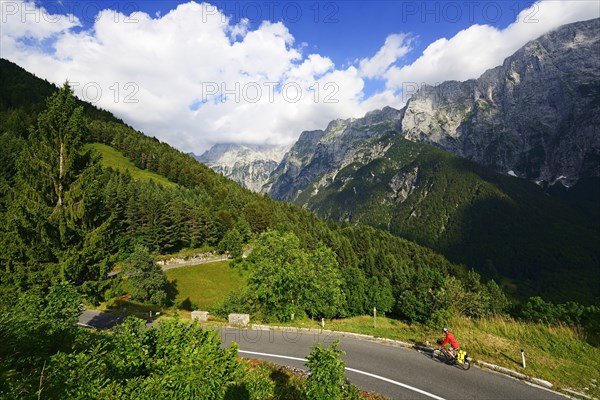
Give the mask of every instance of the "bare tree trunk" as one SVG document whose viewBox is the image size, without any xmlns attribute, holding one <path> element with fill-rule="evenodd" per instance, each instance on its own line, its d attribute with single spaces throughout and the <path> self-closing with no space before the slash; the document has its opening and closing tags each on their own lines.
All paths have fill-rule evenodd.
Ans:
<svg viewBox="0 0 600 400">
<path fill-rule="evenodd" d="M 60 208 L 62 205 L 62 197 L 63 191 L 62 182 L 65 168 L 64 165 L 64 143 L 61 142 L 60 146 L 59 159 L 59 174 L 58 193 L 57 208 Z"/>
</svg>

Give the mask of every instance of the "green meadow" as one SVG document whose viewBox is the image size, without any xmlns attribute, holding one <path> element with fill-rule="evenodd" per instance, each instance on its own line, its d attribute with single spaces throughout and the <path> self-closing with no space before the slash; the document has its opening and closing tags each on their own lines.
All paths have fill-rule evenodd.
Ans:
<svg viewBox="0 0 600 400">
<path fill-rule="evenodd" d="M 176 294 L 175 299 L 175 304 L 187 306 L 181 308 L 187 308 L 192 307 L 199 310 L 206 310 L 217 302 L 224 300 L 227 294 L 245 285 L 245 276 L 237 270 L 232 269 L 229 265 L 229 261 L 217 261 L 208 263 L 193 265 L 170 269 L 166 270 L 167 279 L 175 290 Z"/>
<path fill-rule="evenodd" d="M 102 156 L 102 165 L 105 167 L 110 167 L 122 172 L 128 171 L 132 178 L 138 180 L 144 180 L 148 181 L 153 180 L 154 182 L 167 187 L 175 187 L 177 185 L 161 175 L 145 170 L 138 168 L 127 158 L 120 152 L 107 145 L 99 143 L 94 143 L 92 144 L 87 144 L 85 148 L 91 148 L 97 151 Z"/>
</svg>

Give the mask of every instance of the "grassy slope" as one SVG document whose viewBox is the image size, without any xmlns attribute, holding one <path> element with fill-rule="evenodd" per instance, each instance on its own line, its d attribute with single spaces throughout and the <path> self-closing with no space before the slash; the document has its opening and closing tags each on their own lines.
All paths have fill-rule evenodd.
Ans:
<svg viewBox="0 0 600 400">
<path fill-rule="evenodd" d="M 206 310 L 216 302 L 224 300 L 228 293 L 245 285 L 245 277 L 237 270 L 230 268 L 228 261 L 215 262 L 188 266 L 172 269 L 165 271 L 169 282 L 175 286 L 177 293 L 175 300 L 175 304 L 179 304 L 190 302 L 200 310 Z"/>
<path fill-rule="evenodd" d="M 87 144 L 86 147 L 96 150 L 102 157 L 102 166 L 109 167 L 123 172 L 128 171 L 133 178 L 137 180 L 152 180 L 159 184 L 169 187 L 173 187 L 177 185 L 161 175 L 145 170 L 139 169 L 127 158 L 119 151 L 107 145 L 98 143 Z"/>
</svg>

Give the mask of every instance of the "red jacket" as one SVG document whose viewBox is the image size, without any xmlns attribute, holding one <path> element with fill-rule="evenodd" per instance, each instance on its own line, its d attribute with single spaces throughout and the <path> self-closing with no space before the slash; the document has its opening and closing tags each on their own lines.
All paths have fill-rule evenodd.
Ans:
<svg viewBox="0 0 600 400">
<path fill-rule="evenodd" d="M 446 343 L 450 342 L 451 345 L 453 349 L 457 349 L 461 347 L 460 346 L 459 344 L 452 333 L 450 332 L 448 332 L 444 340 L 441 344 L 441 347 L 445 346 Z"/>
</svg>

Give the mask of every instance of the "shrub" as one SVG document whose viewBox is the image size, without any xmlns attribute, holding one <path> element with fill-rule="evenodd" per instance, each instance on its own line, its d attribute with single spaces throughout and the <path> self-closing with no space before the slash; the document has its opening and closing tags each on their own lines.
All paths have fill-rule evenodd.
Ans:
<svg viewBox="0 0 600 400">
<path fill-rule="evenodd" d="M 337 347 L 340 341 L 336 340 L 329 348 L 323 348 L 320 342 L 314 345 L 306 363 L 312 373 L 307 382 L 307 390 L 306 395 L 308 400 L 325 400 L 360 399 L 357 389 L 351 384 L 346 384 L 345 371 L 345 361 L 339 357 L 346 353 Z"/>
</svg>

